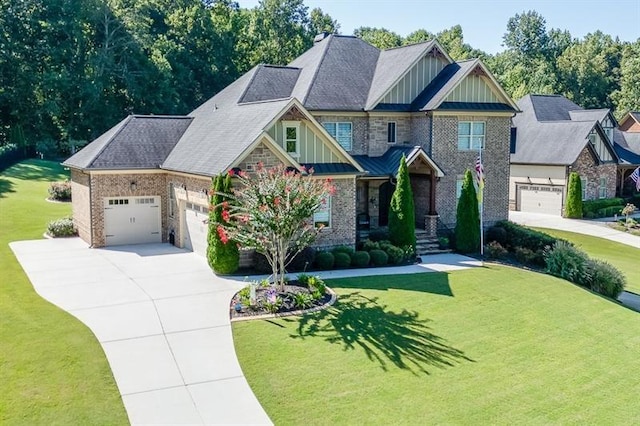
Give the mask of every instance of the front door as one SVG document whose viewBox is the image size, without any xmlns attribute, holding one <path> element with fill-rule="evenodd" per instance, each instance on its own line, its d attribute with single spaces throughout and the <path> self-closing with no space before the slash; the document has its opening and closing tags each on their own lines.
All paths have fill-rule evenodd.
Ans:
<svg viewBox="0 0 640 426">
<path fill-rule="evenodd" d="M 386 182 L 379 187 L 379 194 L 378 198 L 379 202 L 379 226 L 388 226 L 389 212 L 390 204 L 392 195 L 394 190 L 394 186 L 389 182 Z"/>
</svg>

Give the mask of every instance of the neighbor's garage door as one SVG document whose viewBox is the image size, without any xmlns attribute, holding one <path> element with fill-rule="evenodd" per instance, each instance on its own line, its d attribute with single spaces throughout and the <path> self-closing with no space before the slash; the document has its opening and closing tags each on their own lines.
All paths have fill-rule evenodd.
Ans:
<svg viewBox="0 0 640 426">
<path fill-rule="evenodd" d="M 183 242 L 184 248 L 191 250 L 200 255 L 206 256 L 207 246 L 208 224 L 208 207 L 186 202 L 184 236 Z"/>
<path fill-rule="evenodd" d="M 518 210 L 526 212 L 530 212 L 557 215 L 561 215 L 562 211 L 563 187 L 544 185 L 523 185 L 519 187 L 519 206 Z"/>
<path fill-rule="evenodd" d="M 105 200 L 104 210 L 106 246 L 130 244 L 157 243 L 161 242 L 161 231 L 160 198 L 159 196 L 143 197 L 111 198 Z"/>
</svg>

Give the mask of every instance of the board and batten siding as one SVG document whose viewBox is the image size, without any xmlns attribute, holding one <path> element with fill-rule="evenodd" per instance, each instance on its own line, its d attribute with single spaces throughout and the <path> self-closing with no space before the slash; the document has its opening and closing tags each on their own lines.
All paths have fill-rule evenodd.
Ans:
<svg viewBox="0 0 640 426">
<path fill-rule="evenodd" d="M 382 99 L 379 103 L 392 103 L 407 104 L 412 102 L 424 89 L 442 70 L 447 64 L 444 60 L 436 57 L 426 56 L 421 59 L 416 64 Z"/>
<path fill-rule="evenodd" d="M 593 142 L 591 142 L 600 159 L 605 162 L 613 161 L 613 158 L 609 151 L 605 145 L 605 143 L 601 137 L 600 134 L 594 131 Z"/>
<path fill-rule="evenodd" d="M 469 75 L 446 97 L 445 102 L 481 102 L 498 103 L 503 101 L 492 89 L 489 84 L 487 84 L 484 77 L 479 76 Z"/>
<path fill-rule="evenodd" d="M 304 121 L 299 121 L 300 125 L 299 130 L 299 157 L 295 159 L 301 163 L 340 163 L 345 161 L 330 147 L 330 141 L 312 129 L 308 122 Z M 284 140 L 284 126 L 282 122 L 277 122 L 267 133 L 286 151 Z"/>
</svg>

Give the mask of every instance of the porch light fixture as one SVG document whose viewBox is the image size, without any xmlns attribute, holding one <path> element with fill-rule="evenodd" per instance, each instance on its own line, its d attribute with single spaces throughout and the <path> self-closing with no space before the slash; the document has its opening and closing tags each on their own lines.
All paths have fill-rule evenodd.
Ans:
<svg viewBox="0 0 640 426">
<path fill-rule="evenodd" d="M 548 178 L 549 184 L 553 186 L 554 185 L 552 180 L 550 177 Z"/>
<path fill-rule="evenodd" d="M 137 189 L 137 183 L 135 181 L 131 181 L 130 184 L 130 188 L 133 192 L 134 191 Z"/>
<path fill-rule="evenodd" d="M 532 182 L 529 176 L 527 176 L 527 180 L 529 184 L 532 184 Z"/>
</svg>

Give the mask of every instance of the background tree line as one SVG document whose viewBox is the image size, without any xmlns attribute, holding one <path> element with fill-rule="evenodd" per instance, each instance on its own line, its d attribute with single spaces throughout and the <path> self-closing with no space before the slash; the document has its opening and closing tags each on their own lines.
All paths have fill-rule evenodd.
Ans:
<svg viewBox="0 0 640 426">
<path fill-rule="evenodd" d="M 0 0 L 0 145 L 10 142 L 37 144 L 39 152 L 68 151 L 70 143 L 80 145 L 95 138 L 130 113 L 147 114 L 186 114 L 258 63 L 286 64 L 310 47 L 316 34 L 323 32 L 339 32 L 340 25 L 320 9 L 309 10 L 302 0 L 262 0 L 256 8 L 244 9 L 231 0 Z M 623 42 L 597 31 L 581 39 L 572 38 L 569 32 L 556 29 L 547 30 L 544 18 L 535 12 L 527 12 L 510 18 L 503 38 L 505 50 L 497 55 L 490 55 L 465 43 L 462 28 L 458 25 L 434 34 L 422 28 L 404 37 L 382 28 L 360 27 L 353 33 L 382 49 L 437 38 L 455 60 L 481 57 L 515 100 L 528 93 L 562 93 L 583 107 L 613 107 L 619 115 L 629 110 L 640 109 L 640 40 L 633 43 Z"/>
</svg>

